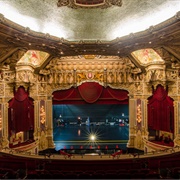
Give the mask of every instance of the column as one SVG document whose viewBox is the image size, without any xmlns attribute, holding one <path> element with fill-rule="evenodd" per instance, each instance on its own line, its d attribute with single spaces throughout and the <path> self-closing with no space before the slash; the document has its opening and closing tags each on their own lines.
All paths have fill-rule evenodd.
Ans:
<svg viewBox="0 0 180 180">
<path fill-rule="evenodd" d="M 131 95 L 129 95 L 129 140 L 127 146 L 129 148 L 134 148 L 135 144 L 134 144 L 135 142 L 134 141 L 136 134 L 136 117 L 135 119 L 136 115 L 136 99 L 133 99 L 135 98 Z"/>
<path fill-rule="evenodd" d="M 47 119 L 46 117 L 47 121 L 47 136 L 48 144 L 48 148 L 54 148 L 55 146 L 54 147 L 53 136 L 53 124 L 52 109 L 52 97 L 47 98 L 50 99 L 46 101 L 46 115 Z"/>
<path fill-rule="evenodd" d="M 8 110 L 9 104 L 5 102 L 3 102 L 0 104 L 1 116 L 1 123 L 2 129 L 0 130 L 1 132 L 1 136 L 0 138 L 2 138 L 2 143 L 1 141 L 2 148 L 9 147 L 9 139 L 8 124 Z"/>
<path fill-rule="evenodd" d="M 143 99 L 141 100 L 141 104 L 142 110 L 141 108 L 142 114 L 142 136 L 147 139 L 148 139 L 148 117 L 147 106 L 148 100 L 147 99 Z"/>
<path fill-rule="evenodd" d="M 39 118 L 39 100 L 34 100 L 34 139 L 35 141 L 39 139 L 40 133 Z"/>
<path fill-rule="evenodd" d="M 176 100 L 175 102 L 174 100 L 174 146 L 180 146 L 180 101 Z"/>
</svg>

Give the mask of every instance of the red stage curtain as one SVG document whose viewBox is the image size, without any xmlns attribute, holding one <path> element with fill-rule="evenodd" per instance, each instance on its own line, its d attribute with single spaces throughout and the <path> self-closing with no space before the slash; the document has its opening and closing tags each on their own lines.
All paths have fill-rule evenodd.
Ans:
<svg viewBox="0 0 180 180">
<path fill-rule="evenodd" d="M 118 101 L 123 101 L 128 99 L 128 95 L 127 92 L 128 91 L 122 90 L 121 91 L 117 89 L 113 89 L 109 87 L 107 87 L 107 90 L 111 96 L 115 99 L 120 100 Z"/>
<path fill-rule="evenodd" d="M 87 82 L 82 84 L 77 88 L 73 88 L 73 87 L 67 90 L 63 90 L 55 91 L 53 94 L 53 104 L 84 104 L 88 103 L 103 104 L 128 104 L 128 92 L 124 90 L 114 89 L 113 89 L 109 87 L 105 88 L 97 83 L 93 82 Z"/>
<path fill-rule="evenodd" d="M 62 101 L 67 99 L 74 93 L 75 89 L 73 87 L 67 90 L 61 90 L 59 94 L 57 90 L 54 94 L 53 92 L 53 100 Z"/>
<path fill-rule="evenodd" d="M 168 132 L 173 132 L 174 130 L 174 112 L 173 101 L 168 95 L 167 91 L 160 85 L 159 84 L 155 92 L 154 90 L 153 97 L 152 95 L 149 99 L 148 108 L 148 126 L 150 129 L 167 131 Z"/>
<path fill-rule="evenodd" d="M 34 128 L 34 109 L 33 100 L 30 98 L 29 97 L 28 92 L 25 91 L 24 87 L 19 87 L 17 91 L 17 92 L 14 93 L 14 97 L 9 103 L 9 110 L 8 108 L 9 114 L 8 120 L 9 118 L 9 132 L 11 136 L 11 131 L 15 132 L 16 133 L 22 131 L 28 131 L 32 128 Z"/>
<path fill-rule="evenodd" d="M 93 103 L 98 100 L 103 90 L 103 87 L 97 83 L 90 82 L 88 83 L 84 83 L 79 86 L 78 87 L 79 92 L 82 98 L 88 103 Z"/>
</svg>

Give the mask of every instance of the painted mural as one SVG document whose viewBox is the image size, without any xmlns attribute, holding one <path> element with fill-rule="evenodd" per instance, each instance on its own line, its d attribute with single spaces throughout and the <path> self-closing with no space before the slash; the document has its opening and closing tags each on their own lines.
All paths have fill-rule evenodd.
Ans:
<svg viewBox="0 0 180 180">
<path fill-rule="evenodd" d="M 138 61 L 139 61 L 140 64 L 144 65 L 154 62 L 163 62 L 163 59 L 158 55 L 159 54 L 152 49 L 150 48 L 148 49 L 142 49 L 132 52 L 131 55 Z"/>
<path fill-rule="evenodd" d="M 42 51 L 28 50 L 24 55 L 18 62 L 20 64 L 30 64 L 37 67 L 41 65 L 49 56 L 49 54 L 45 52 Z"/>
</svg>

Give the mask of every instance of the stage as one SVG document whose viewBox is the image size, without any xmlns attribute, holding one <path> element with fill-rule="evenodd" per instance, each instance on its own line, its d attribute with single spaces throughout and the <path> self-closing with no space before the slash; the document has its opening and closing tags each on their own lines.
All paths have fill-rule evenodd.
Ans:
<svg viewBox="0 0 180 180">
<path fill-rule="evenodd" d="M 85 124 L 72 124 L 74 125 L 69 125 L 57 126 L 54 128 L 53 135 L 53 139 L 55 144 L 55 148 L 57 151 L 61 149 L 72 149 L 70 150 L 77 149 L 107 149 L 105 150 L 119 148 L 124 150 L 126 149 L 126 145 L 128 141 L 129 135 L 129 127 L 128 125 L 120 126 L 119 124 L 115 124 L 111 125 L 110 124 L 106 125 L 105 124 L 99 125 L 92 125 L 88 126 Z M 94 139 L 91 139 L 93 135 Z"/>
</svg>

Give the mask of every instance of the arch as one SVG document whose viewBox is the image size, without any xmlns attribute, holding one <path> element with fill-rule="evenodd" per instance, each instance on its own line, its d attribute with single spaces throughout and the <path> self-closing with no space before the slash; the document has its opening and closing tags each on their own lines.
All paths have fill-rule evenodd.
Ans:
<svg viewBox="0 0 180 180">
<path fill-rule="evenodd" d="M 56 145 L 56 150 L 69 146 L 68 142 L 69 142 L 71 138 L 71 143 L 78 148 L 78 143 L 85 143 L 85 147 L 89 142 L 88 138 L 92 132 L 95 133 L 95 136 L 99 136 L 97 141 L 101 144 L 101 148 L 105 147 L 105 143 L 109 143 L 109 146 L 116 148 L 118 143 L 120 147 L 125 147 L 129 137 L 128 135 L 129 131 L 129 112 L 128 108 L 129 100 L 128 91 L 119 89 L 113 89 L 107 86 L 106 88 L 95 82 L 86 82 L 77 87 L 72 87 L 66 90 L 53 91 L 53 126 L 56 133 L 60 127 L 62 135 L 54 135 L 53 139 Z M 96 147 L 97 143 L 90 142 Z M 108 136 L 110 132 L 111 136 Z M 68 141 L 64 142 L 64 139 Z M 63 145 L 67 143 L 67 146 Z M 119 127 L 124 126 L 126 127 Z M 63 135 L 66 134 L 66 136 Z"/>
</svg>

